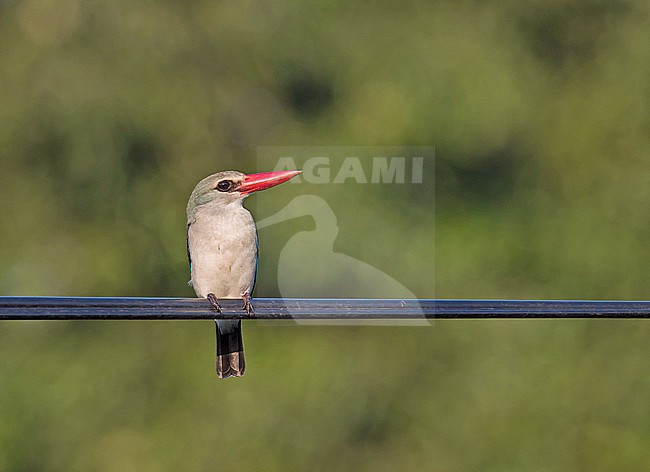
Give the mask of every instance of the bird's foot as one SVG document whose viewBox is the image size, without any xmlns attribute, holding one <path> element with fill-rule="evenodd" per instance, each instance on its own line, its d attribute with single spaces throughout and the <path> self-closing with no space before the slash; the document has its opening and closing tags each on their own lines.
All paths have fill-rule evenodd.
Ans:
<svg viewBox="0 0 650 472">
<path fill-rule="evenodd" d="M 217 297 L 212 293 L 207 293 L 207 298 L 210 303 L 215 310 L 220 314 L 222 314 L 222 309 L 218 302 Z"/>
<path fill-rule="evenodd" d="M 254 311 L 251 302 L 251 297 L 249 293 L 245 293 L 242 298 L 243 298 L 243 310 L 246 311 L 247 315 L 249 316 L 254 315 Z"/>
</svg>

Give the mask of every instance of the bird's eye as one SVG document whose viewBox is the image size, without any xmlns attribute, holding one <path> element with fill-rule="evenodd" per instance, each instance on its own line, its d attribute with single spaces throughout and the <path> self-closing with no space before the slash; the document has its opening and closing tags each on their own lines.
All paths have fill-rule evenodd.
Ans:
<svg viewBox="0 0 650 472">
<path fill-rule="evenodd" d="M 222 192 L 226 192 L 232 189 L 233 185 L 233 181 L 229 180 L 221 180 L 223 181 L 219 181 L 216 187 L 217 190 Z"/>
</svg>

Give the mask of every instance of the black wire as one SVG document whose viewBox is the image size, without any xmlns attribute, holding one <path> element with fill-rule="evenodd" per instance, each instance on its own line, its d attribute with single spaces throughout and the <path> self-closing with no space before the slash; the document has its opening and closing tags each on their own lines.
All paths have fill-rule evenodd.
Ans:
<svg viewBox="0 0 650 472">
<path fill-rule="evenodd" d="M 206 299 L 95 297 L 91 298 L 75 297 L 0 297 L 0 320 L 51 320 L 102 319 L 122 320 L 137 319 L 260 319 L 337 320 L 405 320 L 450 319 L 605 318 L 650 318 L 650 301 L 589 301 L 567 300 L 492 300 L 376 299 L 307 299 L 257 298 L 253 300 L 254 315 L 249 316 L 242 310 L 242 300 L 218 300 L 223 311 L 219 315 Z"/>
</svg>

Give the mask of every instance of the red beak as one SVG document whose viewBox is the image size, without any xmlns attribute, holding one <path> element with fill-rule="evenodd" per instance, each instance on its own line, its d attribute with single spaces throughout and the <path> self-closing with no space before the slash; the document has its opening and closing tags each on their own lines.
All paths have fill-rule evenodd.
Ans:
<svg viewBox="0 0 650 472">
<path fill-rule="evenodd" d="M 241 193 L 248 194 L 273 187 L 287 181 L 301 173 L 301 171 L 275 171 L 273 172 L 265 172 L 246 175 L 242 183 L 237 190 Z"/>
</svg>

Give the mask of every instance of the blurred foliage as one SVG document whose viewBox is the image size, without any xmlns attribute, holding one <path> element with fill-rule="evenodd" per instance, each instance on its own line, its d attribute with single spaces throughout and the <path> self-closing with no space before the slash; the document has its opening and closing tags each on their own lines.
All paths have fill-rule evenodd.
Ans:
<svg viewBox="0 0 650 472">
<path fill-rule="evenodd" d="M 336 203 L 340 232 L 335 249 L 386 269 L 420 297 L 495 298 L 647 298 L 650 221 L 650 35 L 648 2 L 633 0 L 406 2 L 203 2 L 3 0 L 0 4 L 0 209 L 0 290 L 2 295 L 190 296 L 184 246 L 186 198 L 199 178 L 221 169 L 257 170 L 257 145 L 359 145 L 436 146 L 436 159 L 425 164 L 425 185 L 397 196 L 379 189 L 327 196 Z M 648 470 L 650 378 L 646 368 L 650 328 L 640 321 L 436 322 L 433 329 L 244 325 L 249 371 L 242 380 L 217 382 L 213 374 L 213 328 L 209 322 L 4 322 L 0 328 L 0 470 L 174 471 L 179 470 Z M 258 279 L 271 281 L 287 232 L 267 230 Z M 266 281 L 256 296 L 277 296 L 277 288 Z M 435 175 L 435 241 L 432 231 Z"/>
</svg>

